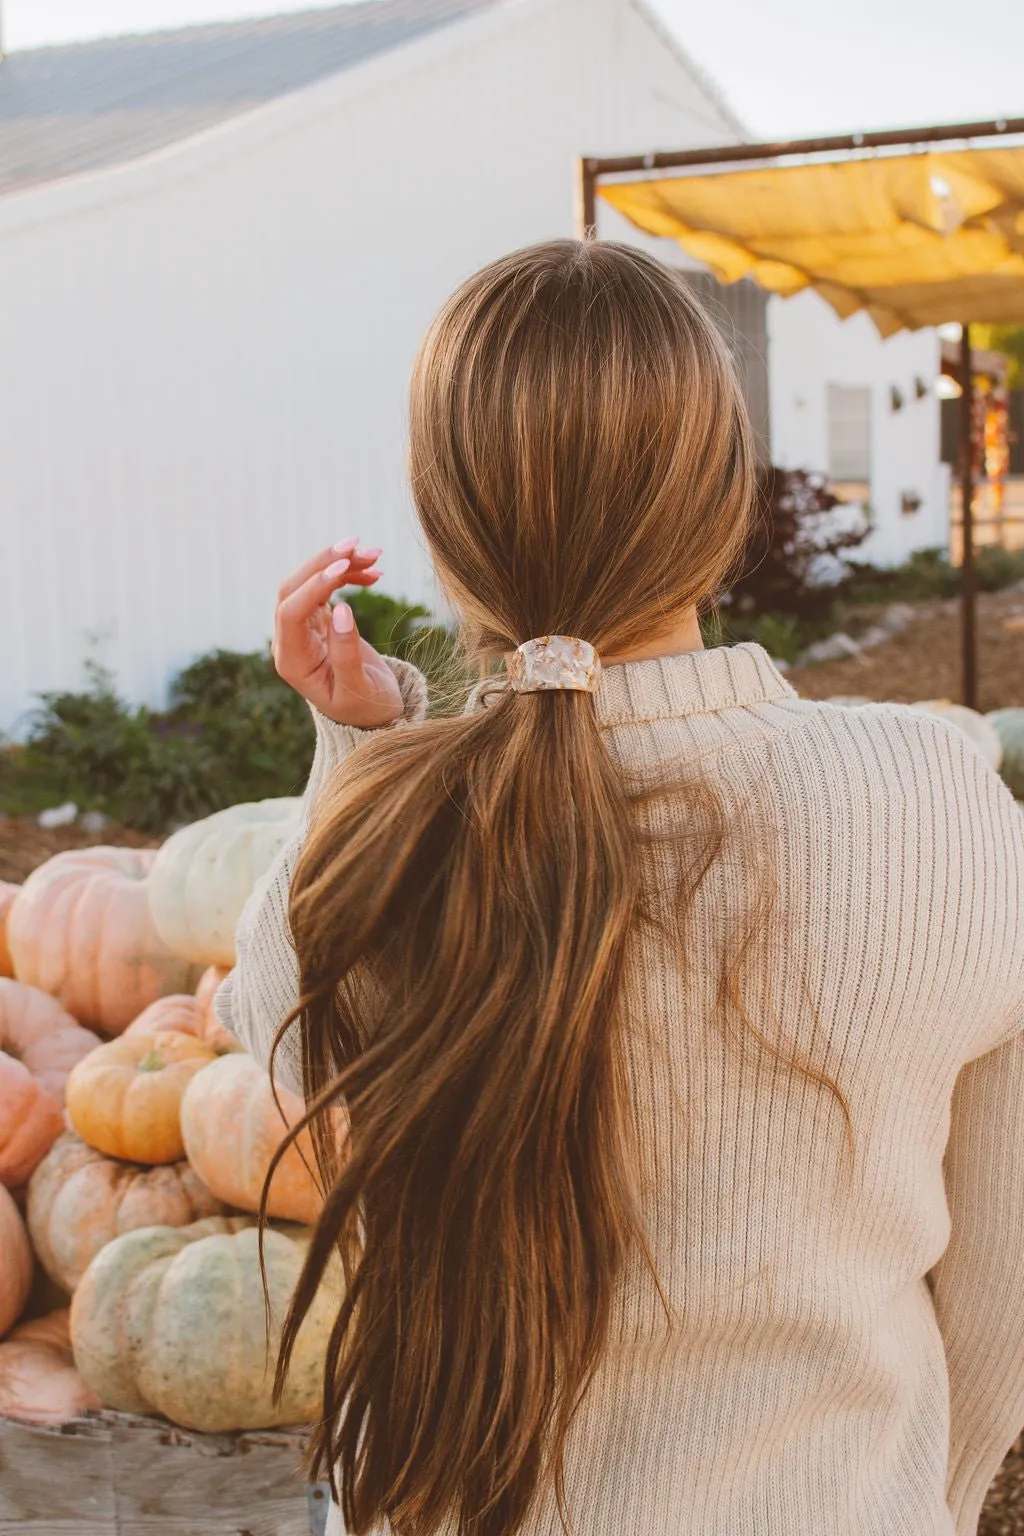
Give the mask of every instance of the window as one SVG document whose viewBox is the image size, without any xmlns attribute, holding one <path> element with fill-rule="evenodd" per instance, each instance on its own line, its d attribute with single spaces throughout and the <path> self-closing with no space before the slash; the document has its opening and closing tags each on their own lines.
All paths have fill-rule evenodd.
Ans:
<svg viewBox="0 0 1024 1536">
<path fill-rule="evenodd" d="M 869 484 L 871 475 L 870 437 L 871 391 L 869 387 L 828 384 L 827 389 L 828 451 L 829 480 L 839 484 Z"/>
</svg>

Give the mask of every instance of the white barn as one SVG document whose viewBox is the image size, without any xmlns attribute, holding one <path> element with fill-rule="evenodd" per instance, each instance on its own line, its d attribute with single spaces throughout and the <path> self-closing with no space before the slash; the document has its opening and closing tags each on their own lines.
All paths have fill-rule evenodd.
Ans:
<svg viewBox="0 0 1024 1536">
<path fill-rule="evenodd" d="M 380 0 L 284 17 L 14 54 L 0 64 L 0 575 L 4 665 L 0 681 L 0 729 L 19 734 L 38 690 L 80 686 L 87 654 L 110 666 L 127 698 L 159 706 L 173 672 L 211 646 L 251 649 L 268 639 L 274 593 L 282 576 L 312 550 L 351 532 L 384 546 L 385 591 L 431 601 L 429 569 L 415 533 L 405 480 L 405 393 L 414 352 L 429 318 L 460 277 L 506 249 L 573 230 L 574 157 L 735 141 L 744 128 L 640 0 Z M 782 400 L 823 387 L 821 378 L 802 384 L 800 351 L 817 355 L 812 334 L 776 348 L 771 375 Z M 787 404 L 783 450 L 817 468 L 827 447 L 793 428 Z M 755 332 L 746 360 L 763 350 L 764 302 L 747 296 Z M 601 233 L 649 244 L 604 207 Z M 929 437 L 916 483 L 938 468 Z"/>
</svg>

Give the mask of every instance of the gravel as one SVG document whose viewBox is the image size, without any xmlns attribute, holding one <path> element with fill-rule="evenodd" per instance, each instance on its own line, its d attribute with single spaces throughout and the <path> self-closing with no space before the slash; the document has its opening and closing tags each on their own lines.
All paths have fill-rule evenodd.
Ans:
<svg viewBox="0 0 1024 1536">
<path fill-rule="evenodd" d="M 786 677 L 801 696 L 820 699 L 852 695 L 878 700 L 911 703 L 926 699 L 960 699 L 960 642 L 959 601 L 933 600 L 910 607 L 913 617 L 902 632 L 850 658 L 793 667 Z M 982 712 L 1024 704 L 1024 634 L 1007 632 L 1002 622 L 1020 605 L 1020 595 L 1010 591 L 978 595 L 978 660 L 979 706 Z M 885 621 L 886 607 L 866 606 L 858 612 L 865 628 Z"/>
<path fill-rule="evenodd" d="M 1024 1536 L 1024 1434 L 1011 1449 L 990 1489 L 984 1505 L 978 1528 L 978 1536 Z"/>
</svg>

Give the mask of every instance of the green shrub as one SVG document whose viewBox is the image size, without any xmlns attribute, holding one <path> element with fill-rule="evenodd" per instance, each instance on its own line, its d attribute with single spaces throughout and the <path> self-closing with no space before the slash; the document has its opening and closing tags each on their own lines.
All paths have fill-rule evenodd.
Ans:
<svg viewBox="0 0 1024 1536">
<path fill-rule="evenodd" d="M 112 675 L 92 660 L 85 664 L 87 687 L 81 692 L 43 692 L 25 744 L 0 750 L 0 809 L 12 814 L 29 814 L 61 801 L 72 800 L 82 809 L 98 809 L 126 825 L 157 834 L 240 801 L 301 793 L 311 764 L 316 734 L 307 705 L 277 674 L 268 649 L 247 654 L 218 649 L 197 658 L 174 679 L 166 712 L 131 706 L 118 696 Z M 348 593 L 362 635 L 385 654 L 406 654 L 424 669 L 440 694 L 466 683 L 447 629 L 425 623 L 427 611 L 374 592 Z"/>
<path fill-rule="evenodd" d="M 1024 550 L 1010 551 L 993 546 L 984 546 L 976 552 L 975 560 L 978 586 L 980 590 L 987 591 L 1003 590 L 1024 578 Z"/>
<path fill-rule="evenodd" d="M 887 568 L 849 562 L 849 575 L 840 588 L 843 601 L 851 603 L 866 603 L 919 600 L 954 597 L 961 592 L 961 569 L 951 564 L 945 551 L 940 549 L 917 551 L 903 565 Z M 983 546 L 976 551 L 977 584 L 981 591 L 999 591 L 1024 577 L 1024 551 L 1013 552 L 990 546 Z"/>
</svg>

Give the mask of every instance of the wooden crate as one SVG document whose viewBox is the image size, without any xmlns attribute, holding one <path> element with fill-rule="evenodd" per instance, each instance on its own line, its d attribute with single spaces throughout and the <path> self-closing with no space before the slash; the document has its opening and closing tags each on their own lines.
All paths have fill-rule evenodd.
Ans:
<svg viewBox="0 0 1024 1536">
<path fill-rule="evenodd" d="M 303 1435 L 297 1430 L 265 1431 L 213 1436 L 182 1430 L 162 1420 L 101 1411 L 50 1429 L 0 1419 L 0 1536 L 210 1536 L 323 1536 L 329 1500 L 326 1484 L 309 1488 L 298 1474 Z"/>
</svg>

